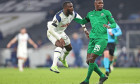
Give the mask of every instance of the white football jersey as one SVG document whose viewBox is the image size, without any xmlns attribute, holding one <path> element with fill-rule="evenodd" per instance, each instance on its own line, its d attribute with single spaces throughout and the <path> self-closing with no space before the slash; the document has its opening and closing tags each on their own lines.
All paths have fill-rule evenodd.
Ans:
<svg viewBox="0 0 140 84">
<path fill-rule="evenodd" d="M 65 31 L 65 30 L 74 18 L 78 18 L 82 19 L 80 15 L 77 13 L 73 11 L 73 14 L 68 16 L 69 17 L 65 16 L 66 15 L 62 12 L 64 11 L 63 10 L 59 11 L 54 17 L 52 22 L 51 20 L 51 23 L 54 27 L 55 25 L 54 31 L 58 33 L 61 33 Z M 85 27 L 85 25 L 80 25 L 83 27 Z"/>
<path fill-rule="evenodd" d="M 27 44 L 29 37 L 29 35 L 27 33 L 23 34 L 19 33 L 16 37 L 16 38 L 18 42 L 18 50 L 27 51 Z"/>
</svg>

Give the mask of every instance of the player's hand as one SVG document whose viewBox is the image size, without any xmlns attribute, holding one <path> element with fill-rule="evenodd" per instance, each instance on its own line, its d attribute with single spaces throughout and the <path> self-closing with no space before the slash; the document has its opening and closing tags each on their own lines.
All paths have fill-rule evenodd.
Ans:
<svg viewBox="0 0 140 84">
<path fill-rule="evenodd" d="M 9 44 L 7 44 L 7 48 L 10 48 L 12 46 Z"/>
<path fill-rule="evenodd" d="M 111 32 L 109 32 L 109 35 L 113 36 L 114 34 Z"/>
<path fill-rule="evenodd" d="M 85 31 L 86 37 L 89 38 L 89 32 L 87 31 Z"/>
<path fill-rule="evenodd" d="M 38 48 L 38 47 L 35 43 L 33 46 L 35 49 Z"/>
<path fill-rule="evenodd" d="M 65 47 L 65 42 L 62 38 L 59 40 L 63 47 L 64 45 Z"/>
<path fill-rule="evenodd" d="M 108 25 L 104 24 L 103 26 L 109 29 L 111 27 Z"/>
</svg>

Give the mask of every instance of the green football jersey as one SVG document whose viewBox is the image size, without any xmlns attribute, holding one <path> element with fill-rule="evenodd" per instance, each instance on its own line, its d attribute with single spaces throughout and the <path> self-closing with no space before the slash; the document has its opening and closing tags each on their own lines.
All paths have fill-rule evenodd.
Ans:
<svg viewBox="0 0 140 84">
<path fill-rule="evenodd" d="M 103 26 L 104 24 L 108 25 L 108 21 L 111 25 L 110 26 L 111 28 L 115 28 L 116 27 L 116 23 L 113 17 L 112 16 L 111 12 L 107 10 L 103 9 L 100 11 L 96 11 L 94 10 L 88 13 L 86 17 L 82 19 L 76 18 L 73 20 L 81 24 L 85 24 L 89 22 L 91 23 L 91 26 L 92 28 L 89 35 L 90 38 L 101 38 L 108 39 L 107 32 L 107 28 Z"/>
</svg>

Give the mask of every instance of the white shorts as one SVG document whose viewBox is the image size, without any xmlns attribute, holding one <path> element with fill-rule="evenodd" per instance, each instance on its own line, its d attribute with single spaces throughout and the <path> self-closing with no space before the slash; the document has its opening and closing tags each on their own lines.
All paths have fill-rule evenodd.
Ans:
<svg viewBox="0 0 140 84">
<path fill-rule="evenodd" d="M 21 50 L 17 50 L 17 57 L 27 58 L 28 57 L 27 52 L 28 51 Z"/>
<path fill-rule="evenodd" d="M 64 31 L 63 33 L 59 34 L 62 39 L 64 39 L 65 43 L 65 47 L 66 46 L 70 44 L 70 39 L 69 38 L 65 33 Z M 47 36 L 50 41 L 55 45 L 55 44 L 57 40 L 56 38 L 47 31 Z"/>
</svg>

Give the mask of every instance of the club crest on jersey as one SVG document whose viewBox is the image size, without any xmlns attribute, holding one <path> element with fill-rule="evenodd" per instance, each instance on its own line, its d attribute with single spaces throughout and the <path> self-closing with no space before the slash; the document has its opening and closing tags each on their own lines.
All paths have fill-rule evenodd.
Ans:
<svg viewBox="0 0 140 84">
<path fill-rule="evenodd" d="M 57 20 L 54 20 L 53 23 L 57 23 Z"/>
<path fill-rule="evenodd" d="M 103 14 L 105 13 L 101 13 L 101 16 L 105 15 Z"/>
</svg>

